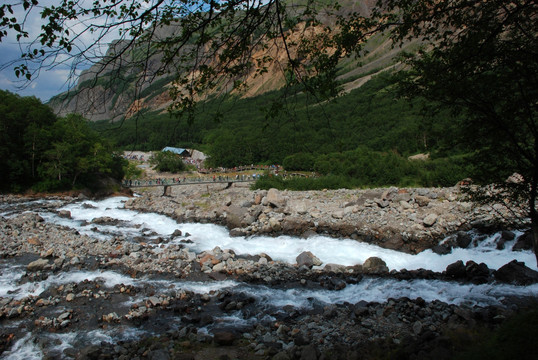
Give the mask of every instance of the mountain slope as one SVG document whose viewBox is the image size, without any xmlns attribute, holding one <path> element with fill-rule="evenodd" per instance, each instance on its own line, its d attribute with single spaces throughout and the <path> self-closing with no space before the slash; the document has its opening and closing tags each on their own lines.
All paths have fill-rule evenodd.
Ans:
<svg viewBox="0 0 538 360">
<path fill-rule="evenodd" d="M 181 86 L 175 84 L 177 68 L 172 65 L 162 66 L 163 54 L 158 51 L 149 52 L 142 46 L 134 47 L 124 41 L 111 44 L 106 58 L 82 73 L 75 88 L 51 99 L 49 104 L 57 114 L 80 113 L 86 118 L 95 121 L 105 120 L 114 121 L 129 118 L 143 110 L 156 111 L 164 111 L 173 103 L 169 93 L 171 89 L 176 89 Z M 368 40 L 365 46 L 366 54 L 362 59 L 346 58 L 341 61 L 338 67 L 338 80 L 344 91 L 348 92 L 361 86 L 374 74 L 396 65 L 396 56 L 402 49 L 393 47 L 387 35 L 378 34 Z M 277 41 L 260 44 L 251 52 L 251 63 L 268 56 L 274 59 L 263 72 L 254 67 L 243 79 L 245 86 L 239 95 L 244 98 L 258 96 L 279 89 L 285 84 L 282 64 L 286 61 L 282 43 Z M 373 6 L 373 1 L 360 2 L 350 1 L 339 11 L 367 13 Z M 176 35 L 181 31 L 178 26 L 170 25 L 159 29 L 153 36 L 158 39 L 166 39 Z M 302 31 L 303 27 L 299 23 L 289 35 L 288 42 L 299 42 L 305 34 Z M 213 92 L 222 95 L 228 93 L 233 89 L 231 83 L 223 83 Z M 193 49 L 188 43 L 183 52 Z M 178 61 L 185 61 L 178 53 Z M 113 57 L 119 53 L 124 54 L 118 58 Z M 322 21 L 331 22 L 328 17 Z"/>
</svg>

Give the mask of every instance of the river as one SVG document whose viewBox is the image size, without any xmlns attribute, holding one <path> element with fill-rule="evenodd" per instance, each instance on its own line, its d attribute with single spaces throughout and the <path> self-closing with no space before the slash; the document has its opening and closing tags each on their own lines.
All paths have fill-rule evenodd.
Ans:
<svg viewBox="0 0 538 360">
<path fill-rule="evenodd" d="M 0 259 L 0 299 L 4 305 L 30 299 L 33 309 L 27 316 L 5 316 L 0 320 L 5 334 L 15 335 L 0 359 L 41 359 L 45 357 L 70 358 L 79 350 L 90 345 L 115 344 L 147 336 L 181 331 L 192 326 L 188 325 L 192 310 L 181 313 L 165 305 L 178 304 L 186 297 L 192 298 L 194 308 L 201 307 L 196 301 L 208 305 L 205 313 L 210 314 L 211 321 L 192 320 L 198 337 L 211 336 L 217 329 L 228 328 L 240 333 L 252 334 L 258 324 L 267 325 L 286 317 L 292 308 L 305 314 L 330 305 L 366 303 L 385 303 L 393 299 L 421 299 L 428 303 L 471 307 L 510 306 L 509 298 L 538 297 L 538 285 L 520 286 L 490 282 L 480 284 L 423 278 L 402 279 L 389 276 L 364 276 L 335 289 L 319 286 L 301 286 L 302 282 L 282 284 L 246 282 L 229 276 L 221 280 L 202 279 L 197 281 L 183 279 L 164 274 L 145 273 L 134 276 L 124 269 L 97 265 L 51 271 L 40 277 L 29 277 L 26 266 L 34 257 L 17 256 Z M 42 210 L 43 201 L 28 202 L 25 206 L 2 204 L 0 215 L 7 219 L 17 217 L 20 212 L 34 209 L 48 223 L 72 229 L 99 242 L 121 241 L 134 243 L 142 241 L 157 254 L 172 246 L 184 247 L 194 254 L 211 251 L 217 247 L 231 250 L 238 256 L 265 254 L 275 261 L 293 265 L 301 252 L 310 251 L 325 264 L 357 265 L 374 256 L 383 259 L 389 269 L 395 271 L 424 269 L 439 273 L 458 260 L 485 263 L 492 271 L 514 260 L 522 261 L 531 268 L 537 270 L 534 254 L 530 251 L 510 251 L 515 239 L 505 243 L 504 250 L 497 249 L 496 240 L 500 234 L 484 235 L 471 231 L 474 245 L 466 249 L 455 249 L 448 255 L 439 255 L 429 250 L 413 255 L 347 239 L 316 236 L 305 239 L 286 236 L 270 237 L 264 236 L 230 237 L 226 228 L 211 224 L 179 223 L 166 216 L 123 209 L 126 198 L 114 197 L 99 201 L 86 200 L 63 204 L 55 210 Z M 129 316 L 149 301 L 158 316 L 149 315 L 149 320 L 135 323 Z M 68 321 L 65 326 L 36 326 L 37 317 Z M 227 310 L 215 305 L 228 295 L 243 304 Z M 68 287 L 78 297 L 72 302 L 66 302 L 59 294 L 65 294 Z M 34 300 L 44 298 L 53 302 L 50 306 L 37 307 Z M 112 321 L 103 321 L 102 315 L 114 314 Z M 170 238 L 178 228 L 185 236 Z M 95 218 L 109 218 L 105 223 L 94 223 Z M 70 213 L 70 217 L 60 216 L 62 210 Z M 282 349 L 291 345 L 283 340 Z M 124 288 L 133 289 L 128 295 Z M 84 298 L 84 290 L 91 295 Z M 516 238 L 523 232 L 516 231 Z"/>
</svg>

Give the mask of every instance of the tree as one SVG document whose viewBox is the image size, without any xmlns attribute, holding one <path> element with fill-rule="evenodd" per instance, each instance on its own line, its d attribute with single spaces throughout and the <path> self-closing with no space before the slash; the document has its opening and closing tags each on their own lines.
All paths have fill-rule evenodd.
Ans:
<svg viewBox="0 0 538 360">
<path fill-rule="evenodd" d="M 51 130 L 53 140 L 49 149 L 45 151 L 46 161 L 38 168 L 43 179 L 53 179 L 58 188 L 73 188 L 77 186 L 93 186 L 100 175 L 106 174 L 119 180 L 123 177 L 121 169 L 123 164 L 118 155 L 113 152 L 111 144 L 100 138 L 98 134 L 91 130 L 86 121 L 79 115 L 68 115 L 67 117 L 58 119 Z"/>
<path fill-rule="evenodd" d="M 418 1 L 406 0 L 402 1 L 390 0 L 385 4 L 383 17 L 378 11 L 378 29 L 391 29 L 394 41 L 412 38 L 421 40 L 425 46 L 416 54 L 407 54 L 404 61 L 409 66 L 402 80 L 402 89 L 409 96 L 421 96 L 438 104 L 438 109 L 447 108 L 457 115 L 465 144 L 475 149 L 474 163 L 481 171 L 478 175 L 480 180 L 489 184 L 493 183 L 483 200 L 505 203 L 507 197 L 512 199 L 512 206 L 522 205 L 530 219 L 534 238 L 534 250 L 538 262 L 538 213 L 536 207 L 536 200 L 538 188 L 538 74 L 538 2 L 530 0 L 503 1 L 499 0 L 455 0 L 447 1 L 425 0 Z M 515 172 L 517 181 L 506 182 L 507 177 Z"/>
<path fill-rule="evenodd" d="M 49 141 L 47 130 L 57 119 L 49 108 L 41 103 L 36 97 L 21 97 L 7 91 L 0 91 L 0 190 L 21 191 L 38 180 L 37 168 L 43 160 L 43 152 Z"/>
<path fill-rule="evenodd" d="M 186 170 L 186 166 L 181 157 L 181 156 L 169 151 L 161 151 L 154 154 L 150 159 L 150 163 L 155 166 L 155 169 L 160 172 L 165 172 L 178 173 Z"/>
</svg>

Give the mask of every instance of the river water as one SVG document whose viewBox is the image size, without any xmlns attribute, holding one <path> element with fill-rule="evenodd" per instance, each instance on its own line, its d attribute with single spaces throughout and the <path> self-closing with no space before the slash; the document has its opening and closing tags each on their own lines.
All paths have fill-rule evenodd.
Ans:
<svg viewBox="0 0 538 360">
<path fill-rule="evenodd" d="M 420 268 L 441 272 L 450 264 L 458 260 L 484 262 L 491 269 L 496 269 L 513 260 L 523 261 L 532 269 L 537 270 L 534 254 L 530 251 L 510 251 L 515 240 L 505 243 L 505 249 L 497 250 L 495 241 L 499 234 L 490 235 L 466 249 L 455 249 L 448 255 L 438 255 L 429 250 L 413 255 L 386 249 L 348 239 L 338 239 L 322 236 L 316 236 L 305 239 L 286 236 L 270 237 L 266 236 L 230 237 L 226 228 L 217 225 L 192 223 L 178 224 L 175 220 L 159 214 L 138 212 L 126 209 L 123 205 L 127 198 L 116 197 L 98 201 L 82 201 L 69 204 L 59 208 L 71 212 L 71 218 L 64 218 L 52 211 L 41 211 L 40 215 L 48 222 L 69 227 L 104 242 L 119 237 L 129 242 L 142 234 L 148 239 L 170 236 L 177 229 L 190 234 L 191 243 L 183 244 L 197 253 L 217 247 L 233 250 L 237 254 L 268 254 L 272 259 L 293 264 L 297 255 L 304 251 L 310 251 L 326 264 L 331 263 L 349 266 L 362 263 L 369 257 L 376 256 L 383 259 L 390 270 L 411 270 Z M 39 281 L 21 282 L 26 273 L 26 267 L 12 259 L 0 259 L 0 299 L 20 299 L 41 294 L 51 288 L 69 284 L 81 284 L 86 280 L 99 282 L 106 290 L 118 285 L 133 286 L 142 295 L 143 289 L 152 288 L 157 293 L 176 293 L 183 290 L 205 295 L 223 290 L 244 294 L 255 299 L 257 310 L 249 313 L 239 312 L 220 317 L 219 322 L 240 326 L 273 320 L 273 314 L 288 305 L 299 309 L 312 307 L 315 303 L 330 304 L 355 303 L 360 301 L 378 302 L 405 297 L 412 299 L 420 297 L 428 302 L 437 300 L 450 304 L 475 306 L 500 305 L 509 296 L 538 296 L 538 284 L 525 286 L 491 283 L 479 285 L 425 279 L 399 280 L 388 278 L 367 277 L 355 284 L 349 284 L 342 290 L 291 288 L 281 288 L 249 284 L 231 280 L 204 282 L 197 282 L 151 276 L 132 277 L 117 271 L 107 270 L 59 272 Z M 28 333 L 19 331 L 26 326 L 24 320 L 12 321 L 3 320 L 2 326 L 21 334 L 10 350 L 1 355 L 0 359 L 42 359 L 44 346 L 49 354 L 56 354 L 61 357 L 65 349 L 78 347 L 88 343 L 97 344 L 135 338 L 147 333 L 158 333 L 159 329 L 130 326 L 112 326 L 108 328 L 79 328 L 75 331 Z M 91 223 L 93 219 L 106 216 L 120 221 L 114 225 L 102 225 Z M 4 204 L 0 209 L 0 216 L 17 216 L 18 209 Z M 125 313 L 137 298 L 115 305 L 114 311 Z M 177 329 L 181 327 L 180 321 L 171 316 L 167 320 L 167 329 Z M 177 243 L 180 239 L 161 245 L 166 246 Z M 201 330 L 211 333 L 211 325 Z M 474 238 L 481 236 L 471 232 Z M 155 252 L 160 248 L 155 244 Z"/>
</svg>

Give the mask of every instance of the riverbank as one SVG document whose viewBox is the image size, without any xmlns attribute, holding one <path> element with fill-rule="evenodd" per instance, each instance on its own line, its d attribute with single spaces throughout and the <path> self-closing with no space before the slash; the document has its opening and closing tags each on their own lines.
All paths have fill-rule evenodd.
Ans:
<svg viewBox="0 0 538 360">
<path fill-rule="evenodd" d="M 171 197 L 162 197 L 152 189 L 139 198 L 111 198 L 96 202 L 67 197 L 34 200 L 10 196 L 2 198 L 0 233 L 0 310 L 2 359 L 106 359 L 214 359 L 227 358 L 250 359 L 350 359 L 375 358 L 380 352 L 408 357 L 440 358 L 437 354 L 454 354 L 454 336 L 480 341 L 479 331 L 498 328 L 506 320 L 531 304 L 538 294 L 538 273 L 514 261 L 505 266 L 487 267 L 474 252 L 474 261 L 456 261 L 443 271 L 428 270 L 429 263 L 416 270 L 396 270 L 379 257 L 372 257 L 349 266 L 319 262 L 315 254 L 304 252 L 289 262 L 273 259 L 269 254 L 255 251 L 243 253 L 224 247 L 211 246 L 205 250 L 197 250 L 196 243 L 206 238 L 223 238 L 226 234 L 211 228 L 195 228 L 152 213 L 152 209 L 165 209 L 177 219 L 179 208 L 194 219 L 201 214 L 216 214 L 223 210 L 221 217 L 200 217 L 203 222 L 229 220 L 228 209 L 234 206 L 249 210 L 256 206 L 265 207 L 258 216 L 285 216 L 291 205 L 299 201 L 317 201 L 312 208 L 327 217 L 330 209 L 343 209 L 332 204 L 379 193 L 387 190 L 346 191 L 293 194 L 252 191 L 245 188 L 222 189 L 175 187 Z M 494 256 L 495 251 L 513 254 L 516 258 L 526 252 L 510 252 L 523 234 L 506 232 L 489 237 L 472 235 L 470 248 L 475 241 L 493 242 L 486 256 Z M 423 206 L 417 205 L 416 211 L 437 209 L 435 202 L 456 206 L 460 200 L 439 200 L 430 195 L 430 204 Z M 377 207 L 369 216 L 379 211 L 395 213 L 390 206 L 382 207 L 372 198 Z M 279 212 L 276 204 L 280 196 L 286 201 L 286 211 Z M 237 236 L 226 241 L 243 240 L 252 243 L 252 237 Z M 421 195 L 411 192 L 413 208 Z M 495 250 L 502 241 L 507 245 L 505 250 Z M 329 219 L 349 221 L 349 217 L 338 218 L 330 215 Z M 271 228 L 271 236 L 285 230 Z"/>
<path fill-rule="evenodd" d="M 126 203 L 127 208 L 164 214 L 182 222 L 206 222 L 226 225 L 232 235 L 245 236 L 268 234 L 273 236 L 283 234 L 306 237 L 317 234 L 348 238 L 381 246 L 385 248 L 416 254 L 426 249 L 435 248 L 447 235 L 456 235 L 455 239 L 437 251 L 446 251 L 451 247 L 466 247 L 470 244 L 465 240 L 457 239 L 458 232 L 473 229 L 488 233 L 499 229 L 509 230 L 528 226 L 525 213 L 513 212 L 502 204 L 483 206 L 468 201 L 459 187 L 445 188 L 387 188 L 383 189 L 308 191 L 249 190 L 248 184 L 234 184 L 231 189 L 220 184 L 202 186 L 190 185 L 173 187 L 169 196 L 162 196 L 162 188 L 140 189 L 143 196 L 134 198 Z"/>
</svg>

